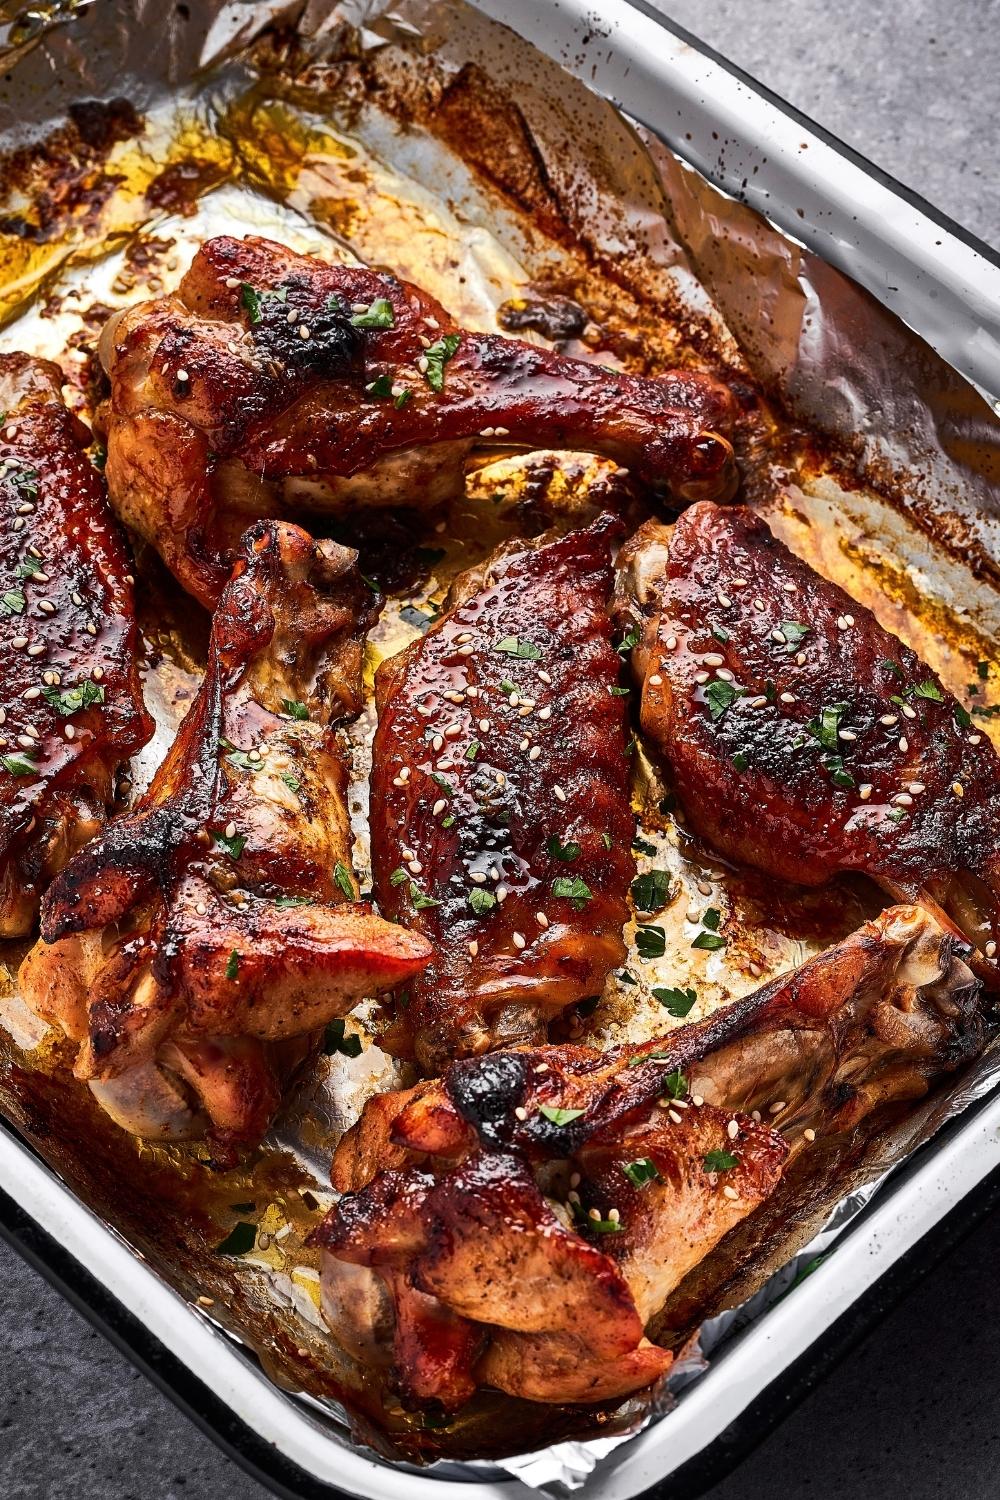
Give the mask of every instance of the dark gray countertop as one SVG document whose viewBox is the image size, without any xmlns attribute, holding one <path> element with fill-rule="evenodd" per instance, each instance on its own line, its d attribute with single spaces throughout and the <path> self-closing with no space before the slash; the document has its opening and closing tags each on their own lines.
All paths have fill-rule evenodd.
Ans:
<svg viewBox="0 0 1000 1500">
<path fill-rule="evenodd" d="M 1000 172 L 997 167 L 997 80 L 1000 74 L 1000 2 L 991 0 L 901 0 L 879 7 L 853 0 L 669 0 L 660 8 L 985 239 L 1000 244 Z M 993 1218 L 953 1251 L 729 1479 L 710 1491 L 711 1500 L 771 1500 L 777 1496 L 825 1500 L 848 1492 L 854 1500 L 940 1500 L 986 1500 L 1000 1489 L 1000 1360 L 995 1356 L 1000 1314 L 1000 1219 Z M 5 1246 L 0 1247 L 0 1491 L 22 1500 L 190 1500 L 263 1499 L 265 1492 L 247 1479 Z"/>
</svg>

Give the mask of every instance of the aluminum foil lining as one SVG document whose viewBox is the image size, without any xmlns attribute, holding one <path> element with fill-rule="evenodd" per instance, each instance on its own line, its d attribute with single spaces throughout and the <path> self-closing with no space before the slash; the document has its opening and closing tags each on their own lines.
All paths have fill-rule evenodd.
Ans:
<svg viewBox="0 0 1000 1500">
<path fill-rule="evenodd" d="M 576 241 L 616 270 L 628 292 L 688 310 L 692 327 L 710 336 L 718 358 L 781 400 L 791 418 L 836 440 L 856 482 L 850 494 L 827 478 L 804 490 L 801 476 L 771 474 L 773 492 L 759 497 L 773 524 L 795 544 L 797 506 L 807 498 L 820 516 L 847 515 L 855 533 L 866 529 L 867 560 L 883 566 L 889 550 L 916 590 L 930 588 L 982 638 L 996 638 L 1000 612 L 992 586 L 1000 576 L 1000 432 L 988 355 L 967 364 L 978 390 L 914 332 L 923 325 L 928 287 L 912 269 L 921 247 L 902 245 L 897 262 L 884 268 L 893 310 L 739 199 L 720 190 L 684 160 L 685 112 L 642 96 L 640 128 L 525 40 L 538 16 L 527 0 L 501 7 L 517 36 L 462 0 L 399 0 L 398 4 L 296 0 L 164 6 L 159 0 L 56 0 L 43 6 L 0 5 L 0 52 L 6 72 L 0 88 L 0 147 L 5 153 L 43 138 L 74 100 L 125 95 L 143 112 L 195 104 L 206 84 L 231 95 L 251 81 L 244 54 L 265 27 L 284 27 L 297 34 L 320 62 L 334 56 L 346 22 L 371 53 L 401 47 L 453 74 L 468 66 L 482 68 L 515 102 Z M 998 1083 L 1000 1054 L 995 1046 L 955 1086 L 935 1094 L 859 1166 L 824 1222 L 748 1300 L 708 1321 L 674 1369 L 663 1398 L 632 1429 L 663 1418 L 692 1382 L 711 1377 L 711 1355 L 793 1288 L 851 1225 L 898 1164 Z M 489 194 L 444 184 L 440 213 L 456 211 L 475 273 L 461 317 L 487 327 L 500 284 L 544 278 L 548 255 Z M 481 1479 L 507 1474 L 553 1495 L 585 1485 L 630 1433 L 599 1439 L 562 1443 L 496 1464 L 441 1463 L 442 1476 Z M 370 151 L 396 152 L 392 165 L 426 194 L 438 189 L 434 154 L 421 161 L 420 134 L 380 137 L 369 120 Z M 613 62 L 613 22 L 591 15 L 592 29 L 563 60 L 575 73 L 597 77 Z M 951 287 L 953 339 L 976 338 L 980 326 Z M 312 229 L 294 201 L 286 208 L 288 236 L 308 243 Z M 870 284 L 871 243 L 858 232 L 857 271 Z M 931 663 L 946 676 L 959 652 L 943 646 Z M 905 632 L 908 610 L 897 601 L 885 622 Z M 239 223 L 242 205 L 221 198 L 215 209 Z M 852 271 L 850 239 L 839 240 L 840 266 Z M 797 204 L 775 201 L 775 218 L 787 222 Z M 720 159 L 717 176 L 732 183 L 731 164 Z M 927 555 L 940 557 L 940 568 L 929 578 Z M 878 490 L 857 508 L 867 480 Z M 420 281 L 419 267 L 397 266 Z"/>
</svg>

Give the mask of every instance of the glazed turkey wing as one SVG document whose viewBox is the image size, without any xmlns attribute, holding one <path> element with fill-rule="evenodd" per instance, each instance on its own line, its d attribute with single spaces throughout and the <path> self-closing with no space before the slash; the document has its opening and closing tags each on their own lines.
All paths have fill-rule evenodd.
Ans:
<svg viewBox="0 0 1000 1500">
<path fill-rule="evenodd" d="M 345 796 L 347 767 L 331 722 L 359 709 L 364 640 L 378 607 L 356 571 L 356 554 L 285 524 L 263 523 L 247 531 L 242 556 L 213 620 L 207 675 L 146 797 L 71 862 L 46 894 L 41 939 L 21 967 L 22 992 L 37 1011 L 79 1045 L 75 1068 L 113 1118 L 136 1134 L 169 1138 L 211 1132 L 219 1142 L 246 1144 L 260 1137 L 280 1103 L 282 1084 L 330 1020 L 344 1015 L 359 999 L 407 980 L 426 964 L 431 950 L 421 937 L 389 924 L 357 899 Z"/>
<path fill-rule="evenodd" d="M 441 1080 L 373 1100 L 336 1150 L 332 1181 L 344 1194 L 314 1238 L 323 1249 L 324 1312 L 335 1334 L 361 1359 L 385 1365 L 405 1401 L 459 1407 L 480 1384 L 539 1401 L 576 1403 L 612 1400 L 649 1384 L 669 1368 L 672 1355 L 650 1343 L 643 1332 L 687 1272 L 772 1192 L 792 1159 L 841 1141 L 856 1145 L 982 1047 L 978 983 L 960 955 L 966 945 L 922 908 L 896 907 L 812 961 L 708 1019 L 641 1046 L 604 1053 L 576 1045 L 499 1052 L 454 1063 Z"/>
<path fill-rule="evenodd" d="M 116 771 L 149 739 L 153 726 L 143 707 L 135 655 L 137 640 L 129 561 L 98 474 L 83 451 L 90 435 L 61 402 L 61 373 L 55 365 L 21 354 L 0 355 L 0 610 L 6 636 L 0 669 L 0 938 L 27 934 L 35 919 L 42 890 L 75 850 L 97 831 L 112 800 Z"/>
<path fill-rule="evenodd" d="M 379 721 L 374 743 L 371 806 L 374 887 L 381 911 L 421 932 L 436 945 L 434 962 L 408 989 L 385 1045 L 437 1072 L 453 1058 L 507 1043 L 542 1039 L 554 1013 L 600 991 L 611 968 L 622 962 L 634 823 L 629 800 L 624 704 L 607 608 L 611 584 L 610 550 L 621 524 L 606 515 L 587 530 L 536 543 L 514 543 L 457 582 L 449 610 L 422 638 L 380 667 L 375 680 Z"/>
<path fill-rule="evenodd" d="M 1000 758 L 920 658 L 880 626 L 872 614 L 790 552 L 751 511 L 704 504 L 691 507 L 671 529 L 652 522 L 643 526 L 618 557 L 621 623 L 638 637 L 631 663 L 642 692 L 641 727 L 671 766 L 680 802 L 695 829 L 725 856 L 788 880 L 815 886 L 842 870 L 872 875 L 894 899 L 918 899 L 945 912 L 977 947 L 979 972 L 996 985 L 995 947 L 1000 936 Z"/>
<path fill-rule="evenodd" d="M 415 286 L 364 267 L 329 265 L 264 239 L 218 237 L 203 244 L 176 295 L 137 305 L 110 323 L 101 344 L 112 392 L 107 411 L 108 481 L 115 506 L 124 520 L 159 550 L 181 584 L 211 606 L 228 576 L 231 547 L 251 518 L 297 512 L 335 512 L 361 504 L 427 507 L 459 493 L 467 454 L 479 437 L 510 439 L 511 443 L 599 451 L 630 467 L 643 482 L 666 489 L 678 499 L 726 498 L 736 485 L 732 449 L 723 434 L 733 421 L 736 404 L 726 388 L 705 376 L 680 370 L 652 380 L 620 374 L 513 339 L 461 330 L 437 302 Z"/>
</svg>

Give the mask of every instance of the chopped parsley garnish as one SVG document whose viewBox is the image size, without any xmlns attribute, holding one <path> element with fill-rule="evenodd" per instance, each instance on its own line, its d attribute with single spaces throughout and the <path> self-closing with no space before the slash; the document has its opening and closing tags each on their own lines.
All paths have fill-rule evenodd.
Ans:
<svg viewBox="0 0 1000 1500">
<path fill-rule="evenodd" d="M 655 1181 L 662 1181 L 662 1176 L 654 1162 L 649 1157 L 642 1157 L 630 1162 L 621 1164 L 623 1173 L 635 1188 L 643 1188 Z"/>
<path fill-rule="evenodd" d="M 632 850 L 637 853 L 650 856 L 656 855 L 657 851 L 656 846 L 644 840 L 637 835 L 632 841 Z"/>
<path fill-rule="evenodd" d="M 460 335 L 456 333 L 443 336 L 424 351 L 427 364 L 425 375 L 426 383 L 436 392 L 442 392 L 444 384 L 444 367 L 457 351 L 460 343 Z"/>
<path fill-rule="evenodd" d="M 7 615 L 20 615 L 24 613 L 26 605 L 25 594 L 17 590 L 10 590 L 3 593 L 0 597 L 0 607 Z"/>
<path fill-rule="evenodd" d="M 793 653 L 811 628 L 809 625 L 795 621 L 782 620 L 778 627 L 787 646 L 789 654 Z"/>
<path fill-rule="evenodd" d="M 623 1226 L 618 1220 L 591 1218 L 588 1214 L 582 1221 L 583 1226 L 589 1230 L 600 1233 L 612 1233 L 621 1232 Z"/>
<path fill-rule="evenodd" d="M 431 772 L 430 775 L 432 781 L 439 787 L 446 797 L 450 798 L 454 796 L 454 788 L 445 777 L 435 772 Z"/>
<path fill-rule="evenodd" d="M 708 704 L 710 716 L 713 721 L 719 721 L 734 701 L 740 695 L 742 690 L 726 680 L 715 680 L 706 685 L 704 691 L 705 699 Z"/>
<path fill-rule="evenodd" d="M 55 687 L 43 687 L 43 697 L 61 716 L 68 717 L 96 703 L 103 704 L 105 700 L 105 690 L 103 684 L 95 683 L 88 678 L 65 691 Z"/>
<path fill-rule="evenodd" d="M 838 732 L 841 717 L 847 711 L 848 705 L 844 703 L 822 707 L 818 716 L 809 721 L 805 726 L 807 731 L 818 740 L 824 749 L 835 752 L 839 749 Z"/>
<path fill-rule="evenodd" d="M 0 766 L 10 774 L 14 776 L 25 776 L 34 774 L 38 769 L 36 761 L 32 758 L 30 752 L 18 752 L 17 754 L 0 756 Z"/>
<path fill-rule="evenodd" d="M 542 658 L 542 650 L 530 640 L 523 640 L 515 636 L 505 638 L 497 643 L 494 649 L 499 653 L 518 658 L 532 660 L 538 660 Z"/>
<path fill-rule="evenodd" d="M 503 679 L 499 685 L 500 691 L 507 695 L 516 692 L 516 685 L 508 679 Z"/>
<path fill-rule="evenodd" d="M 410 881 L 409 894 L 411 902 L 415 910 L 421 910 L 440 906 L 441 902 L 423 893 L 415 883 Z"/>
<path fill-rule="evenodd" d="M 397 867 L 390 876 L 390 885 L 396 887 L 405 882 L 408 878 L 406 870 L 401 867 Z"/>
<path fill-rule="evenodd" d="M 989 671 L 989 662 L 980 659 L 976 664 L 977 675 L 982 680 L 987 680 Z"/>
<path fill-rule="evenodd" d="M 350 872 L 342 861 L 338 861 L 334 867 L 333 876 L 335 883 L 348 901 L 355 901 L 355 892 L 353 880 Z"/>
<path fill-rule="evenodd" d="M 222 849 L 234 860 L 239 860 L 247 841 L 247 837 L 239 834 L 230 837 L 223 831 L 213 830 L 212 835 L 216 844 Z"/>
<path fill-rule="evenodd" d="M 469 745 L 465 753 L 466 760 L 474 761 L 478 755 L 481 746 L 481 742 L 477 740 L 473 740 Z"/>
<path fill-rule="evenodd" d="M 638 630 L 634 628 L 628 631 L 616 648 L 619 655 L 625 655 L 638 644 L 640 638 Z"/>
<path fill-rule="evenodd" d="M 26 554 L 24 560 L 17 569 L 18 575 L 21 579 L 29 579 L 36 576 L 43 571 L 41 560 L 35 557 L 30 554 Z"/>
<path fill-rule="evenodd" d="M 630 695 L 631 689 L 626 686 L 609 686 L 609 694 L 614 697 L 624 697 Z"/>
<path fill-rule="evenodd" d="M 970 728 L 972 723 L 971 713 L 961 705 L 956 703 L 954 706 L 954 714 L 957 725 L 961 728 L 966 729 Z"/>
<path fill-rule="evenodd" d="M 638 926 L 636 933 L 636 947 L 639 957 L 646 959 L 654 959 L 663 956 L 665 949 L 665 933 L 663 927 L 653 926 Z"/>
<path fill-rule="evenodd" d="M 570 1123 L 583 1115 L 585 1111 L 581 1108 L 562 1108 L 550 1105 L 540 1105 L 539 1113 L 556 1125 L 561 1126 Z"/>
<path fill-rule="evenodd" d="M 215 1247 L 215 1254 L 227 1255 L 239 1257 L 245 1255 L 254 1249 L 256 1243 L 257 1227 L 251 1223 L 239 1221 L 222 1242 Z"/>
<path fill-rule="evenodd" d="M 373 330 L 387 329 L 395 326 L 394 312 L 391 302 L 384 298 L 376 298 L 364 312 L 353 314 L 350 319 L 351 325 L 357 328 Z"/>
<path fill-rule="evenodd" d="M 655 869 L 640 874 L 632 881 L 630 890 L 633 902 L 637 910 L 648 913 L 659 911 L 665 906 L 669 897 L 670 883 L 669 873 L 662 869 Z"/>
<path fill-rule="evenodd" d="M 619 972 L 617 977 L 621 983 L 631 986 L 635 986 L 638 982 L 634 976 L 626 969 Z"/>
<path fill-rule="evenodd" d="M 571 862 L 577 859 L 581 852 L 581 846 L 576 841 L 569 841 L 565 844 L 561 844 L 557 835 L 553 834 L 547 841 L 546 847 L 550 856 L 562 862 Z"/>
<path fill-rule="evenodd" d="M 346 1034 L 344 1018 L 337 1018 L 328 1023 L 325 1029 L 322 1050 L 328 1057 L 337 1053 L 350 1057 L 355 1057 L 361 1054 L 363 1046 L 361 1037 L 356 1033 Z"/>
<path fill-rule="evenodd" d="M 392 395 L 392 378 L 387 374 L 383 373 L 364 387 L 366 395 L 375 398 L 385 398 Z"/>
<path fill-rule="evenodd" d="M 259 764 L 251 761 L 247 752 L 240 750 L 229 741 L 221 738 L 218 742 L 218 748 L 226 753 L 226 758 L 237 768 L 243 770 L 259 769 Z"/>
<path fill-rule="evenodd" d="M 709 951 L 715 951 L 725 946 L 725 939 L 716 933 L 708 932 L 701 932 L 696 936 L 691 945 L 693 949 Z"/>
<path fill-rule="evenodd" d="M 834 785 L 843 788 L 849 788 L 855 786 L 855 779 L 846 768 L 841 754 L 826 754 L 821 757 L 821 763 L 828 772 Z"/>
<path fill-rule="evenodd" d="M 576 910 L 581 910 L 592 898 L 593 894 L 586 882 L 579 876 L 569 877 L 561 876 L 555 878 L 552 883 L 552 892 L 554 896 L 571 900 Z"/>
<path fill-rule="evenodd" d="M 398 410 L 402 409 L 413 396 L 413 391 L 409 388 L 403 388 L 398 392 L 393 401 L 394 408 Z"/>
<path fill-rule="evenodd" d="M 232 981 L 237 980 L 239 974 L 240 960 L 240 956 L 237 950 L 233 949 L 230 953 L 225 970 L 225 979 Z"/>
<path fill-rule="evenodd" d="M 718 1149 L 708 1152 L 704 1158 L 704 1167 L 707 1172 L 723 1172 L 728 1171 L 738 1165 L 739 1158 L 725 1149 Z"/>
<path fill-rule="evenodd" d="M 715 623 L 711 628 L 711 633 L 714 639 L 723 644 L 728 642 L 731 638 L 731 633 L 724 627 Z"/>
<path fill-rule="evenodd" d="M 301 791 L 301 782 L 296 776 L 289 772 L 280 773 L 280 780 L 292 791 L 297 794 Z M 235 761 L 235 756 L 231 756 L 230 759 Z M 248 765 L 252 764 L 247 762 Z"/>
<path fill-rule="evenodd" d="M 744 751 L 738 751 L 732 757 L 732 763 L 735 769 L 741 772 L 746 771 L 748 764 L 748 756 Z"/>
<path fill-rule="evenodd" d="M 314 898 L 306 896 L 285 896 L 276 899 L 274 904 L 277 909 L 291 909 L 314 904 Z"/>
<path fill-rule="evenodd" d="M 469 892 L 468 901 L 470 906 L 477 916 L 484 915 L 496 906 L 496 897 L 492 892 L 477 886 Z"/>
<path fill-rule="evenodd" d="M 941 703 L 945 702 L 944 697 L 938 685 L 931 679 L 927 679 L 916 686 L 912 692 L 915 697 Z"/>
<path fill-rule="evenodd" d="M 906 813 L 904 808 L 892 808 L 886 814 L 887 818 L 895 823 L 899 823 L 905 818 Z"/>
<path fill-rule="evenodd" d="M 702 924 L 706 927 L 712 930 L 717 930 L 720 924 L 721 919 L 721 915 L 718 909 L 710 906 L 705 912 L 702 918 Z"/>
<path fill-rule="evenodd" d="M 612 847 L 612 837 L 606 832 L 602 832 L 601 835 L 602 842 L 606 850 L 610 851 Z"/>
<path fill-rule="evenodd" d="M 878 664 L 887 670 L 899 680 L 903 680 L 904 674 L 900 667 L 889 658 L 882 658 Z"/>
<path fill-rule="evenodd" d="M 305 703 L 298 700 L 282 700 L 282 704 L 283 710 L 295 720 L 304 721 L 309 720 L 310 716 L 308 707 Z"/>
<path fill-rule="evenodd" d="M 667 1011 L 671 1016 L 681 1018 L 687 1016 L 695 1004 L 697 999 L 696 991 L 692 988 L 681 989 L 677 988 L 655 987 L 652 991 L 653 996 Z"/>
<path fill-rule="evenodd" d="M 263 315 L 262 302 L 269 299 L 283 303 L 287 302 L 288 288 L 259 291 L 247 283 L 242 283 L 240 289 L 240 298 L 242 305 L 247 312 L 251 325 L 256 325 L 261 322 Z"/>
<path fill-rule="evenodd" d="M 447 829 L 453 826 L 456 822 L 456 818 L 452 813 L 442 819 L 441 827 Z"/>
<path fill-rule="evenodd" d="M 689 1084 L 686 1077 L 679 1068 L 675 1068 L 672 1072 L 666 1075 L 662 1082 L 662 1087 L 666 1096 L 676 1099 L 684 1098 L 689 1090 Z M 657 1054 L 651 1054 L 647 1060 L 657 1060 Z"/>
</svg>

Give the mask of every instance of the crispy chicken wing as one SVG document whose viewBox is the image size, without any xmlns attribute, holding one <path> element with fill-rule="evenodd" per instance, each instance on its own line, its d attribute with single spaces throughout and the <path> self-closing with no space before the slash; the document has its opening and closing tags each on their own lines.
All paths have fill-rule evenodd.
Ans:
<svg viewBox="0 0 1000 1500">
<path fill-rule="evenodd" d="M 541 1402 L 593 1402 L 616 1398 L 649 1384 L 670 1367 L 671 1354 L 647 1341 L 643 1331 L 687 1272 L 772 1192 L 791 1159 L 809 1150 L 816 1133 L 854 1141 L 891 1120 L 891 1107 L 921 1096 L 938 1076 L 973 1055 L 983 1041 L 976 980 L 957 952 L 966 946 L 921 908 L 897 907 L 802 967 L 700 1023 L 676 1030 L 664 1039 L 603 1054 L 577 1045 L 506 1051 L 454 1063 L 441 1080 L 371 1101 L 335 1153 L 333 1183 L 345 1194 L 314 1236 L 323 1249 L 324 1306 L 333 1331 L 364 1358 L 385 1361 L 388 1340 L 399 1391 L 409 1403 L 436 1401 L 454 1410 L 481 1384 Z"/>
<path fill-rule="evenodd" d="M 619 555 L 621 617 L 638 638 L 631 661 L 642 691 L 641 725 L 671 766 L 680 800 L 695 830 L 728 857 L 786 879 L 816 886 L 842 870 L 872 875 L 894 899 L 918 899 L 946 912 L 985 956 L 977 961 L 984 978 L 997 983 L 996 944 L 1000 935 L 1000 758 L 917 655 L 881 627 L 871 613 L 792 554 L 751 511 L 704 504 L 691 507 L 671 529 L 653 522 L 645 524 Z"/>
<path fill-rule="evenodd" d="M 203 244 L 176 294 L 136 306 L 109 324 L 101 349 L 113 388 L 108 413 L 108 482 L 115 506 L 124 520 L 157 548 L 182 585 L 210 606 L 228 577 L 231 548 L 253 517 L 381 504 L 427 507 L 459 492 L 466 456 L 479 436 L 532 446 L 596 450 L 628 465 L 643 482 L 668 489 L 677 499 L 728 498 L 736 480 L 731 444 L 722 434 L 734 419 L 735 403 L 727 389 L 704 375 L 679 370 L 653 380 L 616 373 L 514 339 L 461 331 L 439 303 L 414 286 L 368 268 L 330 265 L 262 239 L 218 237 Z"/>
<path fill-rule="evenodd" d="M 283 1080 L 331 1019 L 344 1015 L 359 999 L 400 983 L 423 969 L 431 950 L 420 936 L 391 925 L 358 900 L 351 865 L 345 760 L 330 723 L 359 709 L 364 638 L 378 608 L 355 570 L 356 554 L 329 542 L 316 544 L 296 527 L 262 522 L 244 537 L 243 555 L 215 614 L 205 681 L 146 797 L 71 862 L 47 893 L 42 912 L 42 938 L 21 966 L 22 992 L 35 1009 L 79 1045 L 75 1070 L 117 1122 L 138 1134 L 168 1138 L 203 1133 L 237 1144 L 258 1139 L 279 1105 Z"/>
<path fill-rule="evenodd" d="M 90 434 L 61 403 L 61 373 L 55 365 L 20 354 L 0 355 L 0 612 L 6 635 L 0 667 L 0 938 L 16 937 L 30 931 L 44 886 L 78 848 L 97 831 L 112 800 L 116 770 L 149 739 L 153 727 L 143 708 L 136 661 L 136 631 L 129 560 L 105 498 L 100 477 L 83 450 Z"/>
<path fill-rule="evenodd" d="M 601 990 L 609 969 L 622 962 L 634 823 L 629 800 L 624 705 L 607 606 L 611 583 L 610 550 L 621 524 L 606 515 L 586 530 L 539 543 L 515 542 L 457 581 L 448 612 L 421 639 L 380 667 L 375 680 L 379 722 L 374 744 L 371 801 L 373 875 L 380 910 L 422 932 L 437 948 L 432 965 L 410 986 L 387 1045 L 437 1072 L 452 1058 L 506 1043 L 543 1039 L 548 1020 L 559 1010 Z"/>
</svg>

